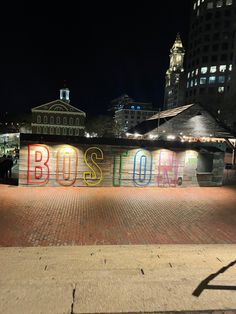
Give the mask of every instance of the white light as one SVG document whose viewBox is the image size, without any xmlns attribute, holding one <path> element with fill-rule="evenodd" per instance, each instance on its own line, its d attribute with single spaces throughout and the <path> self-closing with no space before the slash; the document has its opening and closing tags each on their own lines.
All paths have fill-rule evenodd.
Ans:
<svg viewBox="0 0 236 314">
<path fill-rule="evenodd" d="M 139 137 L 141 135 L 137 133 L 134 134 L 135 137 Z"/>
<path fill-rule="evenodd" d="M 177 137 L 173 135 L 169 135 L 168 134 L 167 139 L 172 140 L 173 140 Z"/>
</svg>

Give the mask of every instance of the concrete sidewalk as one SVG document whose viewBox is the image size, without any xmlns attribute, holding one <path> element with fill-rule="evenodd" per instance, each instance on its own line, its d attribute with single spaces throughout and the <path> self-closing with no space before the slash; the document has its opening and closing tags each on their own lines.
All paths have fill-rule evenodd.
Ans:
<svg viewBox="0 0 236 314">
<path fill-rule="evenodd" d="M 110 246 L 56 247 L 14 248 L 0 248 L 0 313 L 8 314 L 49 313 L 98 313 L 184 311 L 232 310 L 236 310 L 236 286 L 236 265 L 230 264 L 236 260 L 236 245 L 144 245 L 142 246 Z M 230 267 L 208 283 L 215 289 L 204 289 L 204 283 L 200 288 L 198 297 L 191 295 L 198 285 L 210 275 L 217 272 L 228 264 Z"/>
</svg>

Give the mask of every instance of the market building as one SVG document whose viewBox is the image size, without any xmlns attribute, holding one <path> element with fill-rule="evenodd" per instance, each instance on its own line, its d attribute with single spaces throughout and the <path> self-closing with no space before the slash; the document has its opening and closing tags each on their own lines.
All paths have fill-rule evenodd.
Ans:
<svg viewBox="0 0 236 314">
<path fill-rule="evenodd" d="M 86 113 L 81 110 L 75 107 L 70 104 L 69 92 L 70 92 L 68 88 L 64 88 L 60 90 L 60 99 L 32 108 L 32 133 L 39 134 L 43 134 L 71 136 L 83 136 L 84 134 L 85 123 Z"/>
</svg>

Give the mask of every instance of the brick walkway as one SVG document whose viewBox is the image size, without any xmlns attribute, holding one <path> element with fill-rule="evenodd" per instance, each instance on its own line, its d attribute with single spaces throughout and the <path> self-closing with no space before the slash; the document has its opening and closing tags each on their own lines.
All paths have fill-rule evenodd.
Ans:
<svg viewBox="0 0 236 314">
<path fill-rule="evenodd" d="M 33 246 L 66 245 L 121 244 L 188 244 L 236 243 L 236 187 L 210 188 L 163 188 L 159 189 L 155 188 L 29 188 L 13 186 L 0 185 L 0 246 Z"/>
</svg>

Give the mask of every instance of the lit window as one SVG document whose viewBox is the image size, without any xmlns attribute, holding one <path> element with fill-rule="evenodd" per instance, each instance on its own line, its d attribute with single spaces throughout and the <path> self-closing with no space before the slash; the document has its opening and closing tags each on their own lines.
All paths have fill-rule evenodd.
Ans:
<svg viewBox="0 0 236 314">
<path fill-rule="evenodd" d="M 210 76 L 209 79 L 209 84 L 214 84 L 216 80 L 216 77 L 214 76 Z"/>
<path fill-rule="evenodd" d="M 193 10 L 196 10 L 196 3 L 194 3 Z"/>
<path fill-rule="evenodd" d="M 140 106 L 137 106 L 137 109 L 140 110 L 141 109 Z"/>
<path fill-rule="evenodd" d="M 189 88 L 189 82 L 187 82 L 187 88 Z"/>
<path fill-rule="evenodd" d="M 191 80 L 190 85 L 192 88 L 193 86 L 193 80 Z"/>
<path fill-rule="evenodd" d="M 206 77 L 200 77 L 200 83 L 201 85 L 206 84 Z"/>
<path fill-rule="evenodd" d="M 219 70 L 221 72 L 225 72 L 226 70 L 226 65 L 220 65 Z"/>
<path fill-rule="evenodd" d="M 194 69 L 191 73 L 192 78 L 194 75 Z"/>
<path fill-rule="evenodd" d="M 202 67 L 201 70 L 201 74 L 203 74 L 207 73 L 208 68 L 206 67 Z"/>
<path fill-rule="evenodd" d="M 200 4 L 200 0 L 198 0 L 197 5 L 198 7 Z"/>
<path fill-rule="evenodd" d="M 223 1 L 222 0 L 218 0 L 216 6 L 217 8 L 222 7 L 223 3 Z"/>
<path fill-rule="evenodd" d="M 207 9 L 213 9 L 213 2 L 208 2 L 207 5 Z"/>
<path fill-rule="evenodd" d="M 131 106 L 131 109 L 135 109 L 135 107 L 133 106 Z"/>
<path fill-rule="evenodd" d="M 217 67 L 215 66 L 211 66 L 210 69 L 210 73 L 215 73 L 217 71 Z"/>
<path fill-rule="evenodd" d="M 196 75 L 198 75 L 198 69 L 196 69 L 195 72 Z"/>
<path fill-rule="evenodd" d="M 224 86 L 220 86 L 219 88 L 218 86 L 218 91 L 219 93 L 223 93 L 224 91 Z"/>
<path fill-rule="evenodd" d="M 190 77 L 190 73 L 189 71 L 187 77 L 189 78 Z"/>
<path fill-rule="evenodd" d="M 226 5 L 232 5 L 232 0 L 226 0 Z"/>
<path fill-rule="evenodd" d="M 196 78 L 194 83 L 195 87 L 198 83 Z"/>
<path fill-rule="evenodd" d="M 219 84 L 220 83 L 224 83 L 225 81 L 225 76 L 219 76 L 218 79 Z"/>
<path fill-rule="evenodd" d="M 232 71 L 232 64 L 230 64 L 229 67 L 229 71 Z"/>
</svg>

